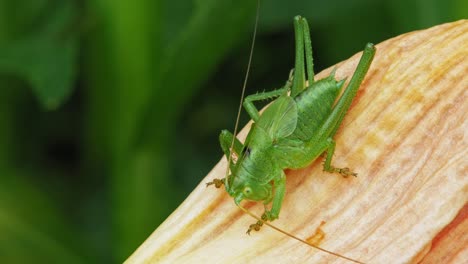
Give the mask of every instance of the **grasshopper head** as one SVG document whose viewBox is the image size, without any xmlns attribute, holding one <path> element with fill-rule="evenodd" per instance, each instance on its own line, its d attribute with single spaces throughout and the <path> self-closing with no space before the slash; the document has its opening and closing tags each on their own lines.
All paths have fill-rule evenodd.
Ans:
<svg viewBox="0 0 468 264">
<path fill-rule="evenodd" d="M 271 138 L 263 128 L 253 124 L 246 139 L 244 148 L 241 155 L 233 166 L 232 173 L 228 178 L 226 189 L 230 196 L 234 198 L 237 205 L 244 199 L 255 201 L 263 201 L 266 203 L 270 202 L 272 197 L 272 185 L 271 180 L 276 178 L 276 175 L 282 171 L 274 166 L 273 160 L 268 153 L 273 143 Z"/>
<path fill-rule="evenodd" d="M 236 204 L 239 205 L 241 201 L 245 199 L 253 201 L 263 201 L 268 202 L 271 200 L 272 192 L 272 185 L 267 183 L 268 184 L 259 184 L 255 182 L 250 183 L 243 180 L 239 177 L 234 177 L 232 183 L 229 187 L 228 192 L 230 196 L 234 198 Z"/>
</svg>

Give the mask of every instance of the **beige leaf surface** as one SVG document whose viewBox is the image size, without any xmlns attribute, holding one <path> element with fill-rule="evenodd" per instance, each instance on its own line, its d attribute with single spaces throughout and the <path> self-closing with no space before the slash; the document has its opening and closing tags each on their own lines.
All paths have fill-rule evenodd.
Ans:
<svg viewBox="0 0 468 264">
<path fill-rule="evenodd" d="M 311 239 L 319 226 L 325 235 L 320 243 L 321 247 L 367 263 L 468 263 L 468 222 L 467 218 L 468 182 L 468 19 L 402 35 L 379 44 L 373 64 L 335 138 L 337 143 L 333 163 L 337 167 L 350 167 L 360 175 L 347 178 L 321 171 L 322 157 L 303 170 L 287 171 L 287 191 L 279 219 L 272 223 L 300 238 Z M 286 236 L 266 226 L 248 236 L 244 231 L 256 220 L 239 210 L 224 189 L 206 188 L 205 183 L 215 178 L 223 178 L 226 170 L 226 160 L 222 159 L 182 204 L 129 258 L 125 263 L 351 263 L 345 260 L 319 251 Z M 337 65 L 336 77 L 340 79 L 352 76 L 361 53 Z M 263 211 L 263 205 L 244 201 L 243 205 L 259 216 Z M 331 72 L 329 68 L 316 77 L 323 78 Z M 244 130 L 241 139 L 246 135 Z"/>
</svg>

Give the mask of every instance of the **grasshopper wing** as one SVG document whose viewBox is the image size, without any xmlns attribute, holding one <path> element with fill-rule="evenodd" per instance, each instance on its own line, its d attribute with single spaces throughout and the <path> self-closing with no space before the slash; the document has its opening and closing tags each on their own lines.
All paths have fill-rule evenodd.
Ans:
<svg viewBox="0 0 468 264">
<path fill-rule="evenodd" d="M 290 96 L 284 95 L 275 100 L 262 114 L 260 118 L 257 122 L 258 126 L 262 127 L 274 141 L 277 141 L 278 139 L 286 137 L 292 134 L 296 128 L 298 117 L 298 112 L 296 103 Z"/>
</svg>

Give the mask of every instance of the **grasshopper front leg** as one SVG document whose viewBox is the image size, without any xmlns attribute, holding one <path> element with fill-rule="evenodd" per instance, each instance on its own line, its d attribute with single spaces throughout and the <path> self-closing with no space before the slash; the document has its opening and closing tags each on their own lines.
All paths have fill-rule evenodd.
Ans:
<svg viewBox="0 0 468 264">
<path fill-rule="evenodd" d="M 226 130 L 222 130 L 219 137 L 221 147 L 226 156 L 226 157 L 229 161 L 229 157 L 231 157 L 231 160 L 229 166 L 232 172 L 234 164 L 231 154 L 232 156 L 233 154 L 231 151 L 231 147 L 234 137 L 232 133 Z M 238 157 L 240 156 L 244 147 L 242 143 L 236 138 L 235 139 L 233 149 L 235 155 Z M 225 185 L 225 178 L 221 179 L 214 179 L 213 181 L 206 183 L 207 187 L 211 185 L 215 185 L 216 188 L 220 188 L 224 183 Z"/>
<path fill-rule="evenodd" d="M 286 191 L 286 176 L 283 170 L 279 177 L 273 180 L 274 186 L 275 187 L 273 200 L 272 201 L 272 206 L 271 210 L 267 210 L 265 207 L 265 211 L 262 216 L 262 221 L 258 221 L 254 224 L 250 225 L 247 234 L 250 234 L 251 230 L 259 231 L 264 222 L 268 221 L 272 221 L 278 218 Z"/>
</svg>

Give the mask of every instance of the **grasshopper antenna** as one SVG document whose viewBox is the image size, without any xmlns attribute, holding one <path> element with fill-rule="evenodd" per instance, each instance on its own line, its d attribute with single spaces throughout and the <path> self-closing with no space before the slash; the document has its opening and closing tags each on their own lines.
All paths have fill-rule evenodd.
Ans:
<svg viewBox="0 0 468 264">
<path fill-rule="evenodd" d="M 240 205 L 238 205 L 239 208 L 246 213 L 252 217 L 262 222 L 266 225 L 279 232 L 291 238 L 301 242 L 308 245 L 321 251 L 335 256 L 352 262 L 361 264 L 365 264 L 365 263 L 345 256 L 325 249 L 315 245 L 305 240 L 295 236 L 279 228 L 274 225 L 267 222 L 263 220 L 249 211 L 249 210 L 245 208 Z"/>
<path fill-rule="evenodd" d="M 237 135 L 240 116 L 242 109 L 242 102 L 243 102 L 249 74 L 250 71 L 253 54 L 257 32 L 259 16 L 260 2 L 260 0 L 258 0 L 257 3 L 256 12 L 255 23 L 252 40 L 248 63 L 242 89 L 239 106 L 233 133 L 233 139 L 231 143 L 230 150 L 231 153 L 233 153 L 234 145 L 235 140 Z M 231 154 L 228 158 L 228 163 L 226 171 L 226 176 L 225 185 L 228 186 L 229 184 L 229 179 L 228 181 L 230 164 L 232 160 L 232 156 Z"/>
</svg>

